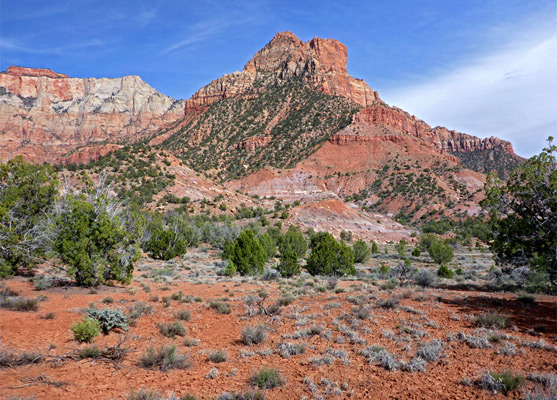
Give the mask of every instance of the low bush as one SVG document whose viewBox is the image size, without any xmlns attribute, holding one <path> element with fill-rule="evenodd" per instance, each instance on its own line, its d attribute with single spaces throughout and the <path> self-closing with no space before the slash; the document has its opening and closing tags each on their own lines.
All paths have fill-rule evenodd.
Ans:
<svg viewBox="0 0 557 400">
<path fill-rule="evenodd" d="M 220 314 L 229 314 L 231 313 L 231 309 L 229 304 L 224 302 L 215 301 L 211 301 L 209 304 L 211 308 Z"/>
<path fill-rule="evenodd" d="M 167 337 L 173 338 L 176 336 L 183 336 L 186 334 L 186 330 L 184 326 L 179 322 L 175 321 L 177 322 L 171 323 L 158 323 L 157 326 L 162 334 Z"/>
<path fill-rule="evenodd" d="M 505 395 L 521 386 L 524 380 L 522 376 L 507 370 L 500 373 L 490 371 L 483 374 L 481 378 L 478 382 L 479 386 L 494 393 L 502 392 Z"/>
<path fill-rule="evenodd" d="M 162 346 L 157 350 L 152 347 L 148 348 L 146 353 L 140 358 L 140 366 L 147 369 L 158 369 L 162 371 L 166 371 L 170 369 L 183 369 L 187 368 L 191 365 L 189 362 L 189 356 L 185 354 L 180 354 L 177 350 L 176 346 L 172 345 L 168 346 Z"/>
<path fill-rule="evenodd" d="M 441 340 L 433 340 L 432 341 L 421 346 L 421 348 L 417 351 L 416 356 L 419 357 L 428 362 L 433 362 L 438 360 L 443 350 L 444 344 Z"/>
<path fill-rule="evenodd" d="M 266 339 L 267 335 L 266 328 L 262 323 L 254 327 L 247 327 L 243 329 L 242 334 L 242 343 L 249 346 L 261 343 Z"/>
<path fill-rule="evenodd" d="M 379 299 L 376 301 L 376 305 L 382 308 L 391 309 L 392 309 L 396 308 L 399 304 L 400 302 L 398 298 L 393 297 L 391 298 Z"/>
<path fill-rule="evenodd" d="M 258 387 L 262 389 L 271 389 L 280 386 L 284 384 L 284 380 L 281 375 L 279 370 L 277 368 L 263 367 L 260 371 L 252 375 L 250 382 L 253 385 Z"/>
<path fill-rule="evenodd" d="M 178 310 L 176 313 L 176 318 L 180 320 L 187 321 L 185 322 L 190 321 L 191 317 L 191 313 L 187 310 L 181 309 L 183 310 Z"/>
<path fill-rule="evenodd" d="M 425 287 L 430 287 L 435 283 L 436 277 L 434 273 L 432 271 L 424 269 L 419 269 L 413 277 L 414 282 L 420 286 Z"/>
<path fill-rule="evenodd" d="M 28 298 L 21 296 L 16 296 L 14 297 L 3 297 L 5 298 L 0 297 L 0 308 L 4 308 L 15 311 L 37 311 L 38 307 L 39 299 L 37 298 Z"/>
<path fill-rule="evenodd" d="M 476 316 L 475 321 L 476 326 L 493 329 L 502 329 L 506 328 L 509 324 L 509 318 L 495 313 L 486 313 Z"/>
<path fill-rule="evenodd" d="M 454 271 L 443 264 L 443 265 L 440 266 L 437 271 L 437 275 L 442 278 L 452 279 L 454 276 Z"/>
<path fill-rule="evenodd" d="M 209 355 L 209 359 L 210 361 L 215 363 L 219 363 L 227 361 L 228 355 L 227 357 L 227 353 L 223 350 L 217 350 L 215 351 L 210 353 Z"/>
<path fill-rule="evenodd" d="M 249 391 L 241 393 L 229 393 L 225 392 L 218 396 L 216 400 L 266 400 L 264 393 L 259 391 Z"/>
<path fill-rule="evenodd" d="M 103 333 L 108 334 L 108 332 L 114 329 L 118 329 L 127 330 L 128 326 L 127 324 L 128 318 L 124 314 L 120 308 L 116 309 L 116 310 L 108 308 L 101 310 L 94 308 L 88 308 L 85 312 L 88 317 L 96 319 L 100 324 Z"/>
<path fill-rule="evenodd" d="M 87 317 L 83 317 L 83 319 L 79 322 L 74 323 L 71 328 L 75 339 L 79 342 L 89 342 L 96 336 L 100 335 L 101 331 L 101 326 L 99 321 L 93 318 Z"/>
</svg>

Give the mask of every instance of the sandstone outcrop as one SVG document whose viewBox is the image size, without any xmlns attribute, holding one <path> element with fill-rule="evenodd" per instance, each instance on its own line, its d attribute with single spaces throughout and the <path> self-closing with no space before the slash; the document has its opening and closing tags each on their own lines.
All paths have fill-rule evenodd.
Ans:
<svg viewBox="0 0 557 400">
<path fill-rule="evenodd" d="M 253 137 L 247 138 L 233 145 L 233 148 L 238 149 L 254 150 L 260 148 L 264 147 L 269 144 L 272 140 L 272 136 L 255 136 Z"/>
<path fill-rule="evenodd" d="M 193 109 L 200 106 L 205 106 L 224 98 L 240 96 L 253 96 L 260 92 L 264 86 L 294 78 L 303 78 L 314 84 L 320 90 L 327 94 L 347 97 L 364 107 L 381 102 L 378 93 L 372 90 L 363 80 L 349 76 L 346 68 L 347 62 L 347 50 L 345 45 L 333 39 L 325 39 L 315 38 L 307 42 L 302 41 L 290 32 L 282 32 L 277 34 L 264 48 L 257 52 L 241 71 L 225 75 L 199 90 L 186 103 L 186 109 Z"/>
<path fill-rule="evenodd" d="M 396 107 L 390 107 L 384 104 L 379 104 L 364 108 L 357 113 L 353 119 L 353 123 L 384 125 L 424 140 L 441 150 L 447 152 L 471 152 L 488 150 L 499 147 L 511 155 L 515 155 L 511 143 L 494 137 L 483 139 L 456 131 L 448 129 L 444 127 L 437 127 L 433 128 L 423 121 Z"/>
<path fill-rule="evenodd" d="M 106 78 L 70 78 L 65 75 L 48 70 L 17 67 L 10 67 L 0 75 L 0 160 L 4 161 L 19 154 L 35 162 L 56 162 L 61 155 L 78 147 L 92 143 L 105 142 L 133 142 L 182 117 L 184 113 L 184 104 L 158 92 L 136 76 L 110 79 Z"/>
</svg>

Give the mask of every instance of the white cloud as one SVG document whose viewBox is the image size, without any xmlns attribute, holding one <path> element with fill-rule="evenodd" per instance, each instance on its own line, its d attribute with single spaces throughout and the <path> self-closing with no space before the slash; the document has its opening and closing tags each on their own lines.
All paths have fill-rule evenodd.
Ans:
<svg viewBox="0 0 557 400">
<path fill-rule="evenodd" d="M 425 80 L 425 82 L 396 88 L 383 94 L 385 100 L 406 110 L 433 125 L 440 125 L 481 137 L 495 136 L 511 141 L 517 154 L 527 157 L 539 153 L 545 145 L 547 137 L 557 133 L 557 36 L 554 28 L 543 33 L 534 35 L 526 33 L 509 42 L 503 50 L 495 51 L 490 55 L 477 57 L 464 64 Z"/>
<path fill-rule="evenodd" d="M 189 29 L 191 33 L 181 40 L 166 48 L 160 53 L 163 54 L 174 51 L 187 46 L 208 40 L 219 34 L 228 27 L 227 21 L 216 19 L 214 20 L 204 21 L 196 24 Z"/>
</svg>

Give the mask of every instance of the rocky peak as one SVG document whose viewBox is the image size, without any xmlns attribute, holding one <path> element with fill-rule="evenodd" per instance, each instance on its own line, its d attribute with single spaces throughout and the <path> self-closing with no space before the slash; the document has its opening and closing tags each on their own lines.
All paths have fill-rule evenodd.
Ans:
<svg viewBox="0 0 557 400">
<path fill-rule="evenodd" d="M 283 78 L 307 74 L 310 75 L 331 72 L 347 75 L 347 47 L 334 39 L 321 39 L 315 37 L 307 42 L 303 42 L 291 32 L 280 32 L 262 49 L 256 53 L 244 68 L 245 72 L 273 73 Z"/>
<path fill-rule="evenodd" d="M 347 97 L 364 107 L 380 102 L 379 96 L 362 80 L 354 78 L 347 73 L 347 47 L 334 39 L 326 39 L 314 38 L 307 42 L 301 41 L 297 36 L 290 32 L 282 32 L 275 35 L 273 39 L 250 59 L 241 72 L 226 75 L 212 82 L 195 93 L 187 103 L 187 108 L 196 108 L 200 106 L 205 106 L 224 98 L 238 96 L 253 95 L 266 86 L 297 77 L 303 78 L 315 85 L 318 89 L 327 94 Z"/>
<path fill-rule="evenodd" d="M 29 76 L 38 77 L 43 76 L 51 78 L 68 78 L 66 74 L 57 73 L 49 69 L 20 67 L 18 66 L 10 66 L 4 73 L 15 76 Z"/>
<path fill-rule="evenodd" d="M 183 117 L 184 113 L 184 104 L 160 93 L 136 76 L 128 76 L 121 78 L 72 78 L 49 70 L 18 67 L 10 67 L 6 72 L 0 73 L 0 160 L 5 160 L 19 154 L 38 162 L 46 161 L 53 162 L 62 154 L 81 146 L 103 141 L 117 142 L 128 141 L 135 141 Z"/>
</svg>

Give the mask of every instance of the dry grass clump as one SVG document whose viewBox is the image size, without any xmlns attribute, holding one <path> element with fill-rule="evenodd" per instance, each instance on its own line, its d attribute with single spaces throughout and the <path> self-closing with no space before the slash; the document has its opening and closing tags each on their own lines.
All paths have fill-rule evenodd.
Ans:
<svg viewBox="0 0 557 400">
<path fill-rule="evenodd" d="M 261 343 L 266 339 L 267 335 L 266 328 L 262 323 L 254 327 L 246 327 L 242 332 L 242 343 L 249 346 Z"/>
<path fill-rule="evenodd" d="M 183 369 L 188 368 L 191 364 L 189 361 L 189 355 L 179 353 L 175 345 L 166 346 L 162 345 L 159 349 L 154 349 L 153 347 L 149 347 L 144 355 L 140 359 L 140 366 L 147 369 L 158 369 L 162 371 L 166 371 L 170 369 Z"/>
<path fill-rule="evenodd" d="M 177 336 L 183 336 L 186 334 L 186 330 L 184 326 L 179 322 L 177 321 L 173 323 L 158 323 L 157 326 L 162 334 L 167 337 L 172 338 L 176 337 Z"/>
<path fill-rule="evenodd" d="M 279 370 L 277 368 L 263 367 L 260 371 L 252 375 L 250 382 L 253 385 L 258 387 L 262 389 L 271 389 L 280 386 L 284 384 L 284 380 L 281 375 Z"/>
</svg>

